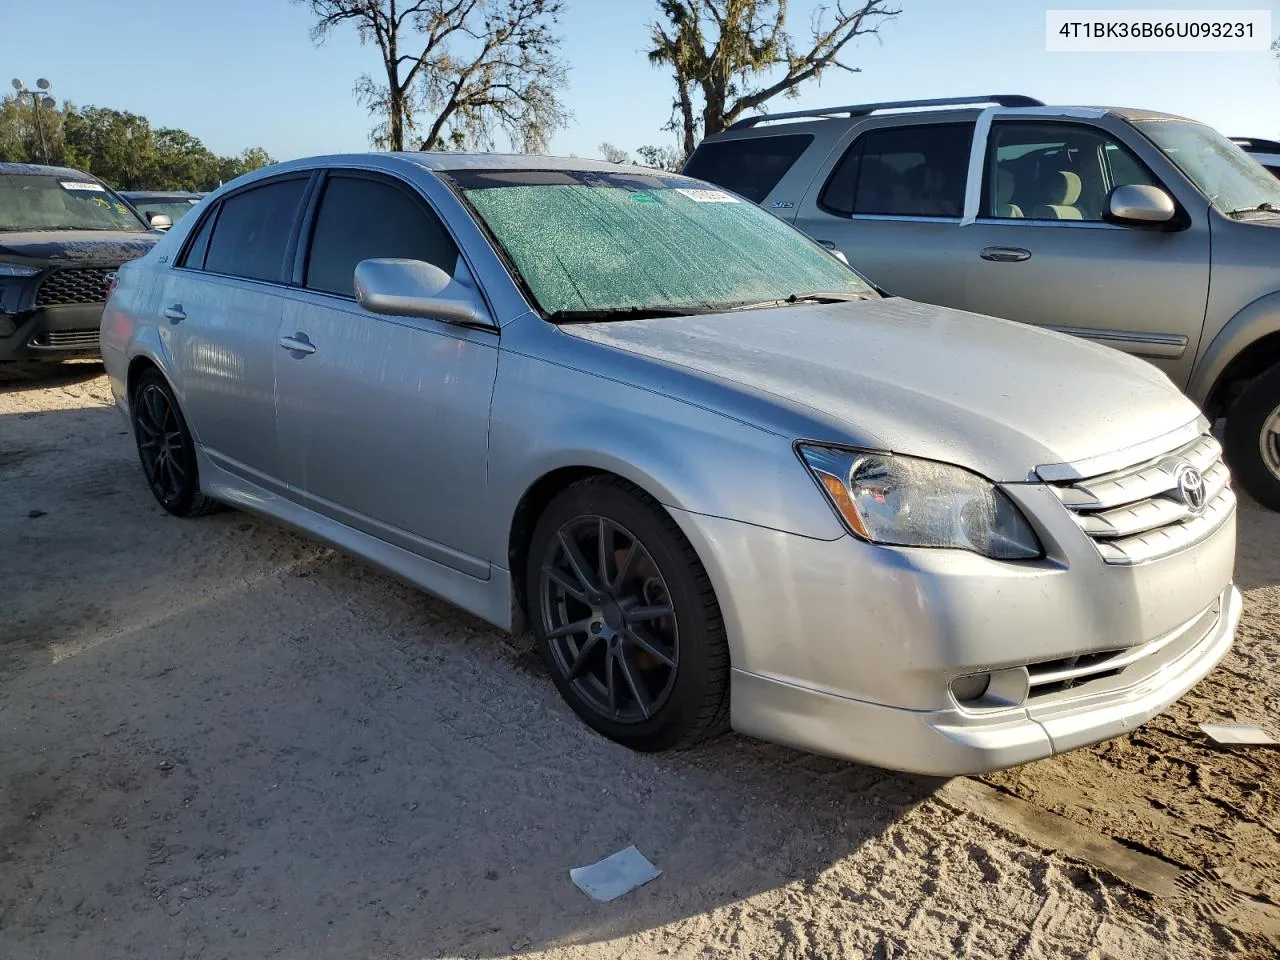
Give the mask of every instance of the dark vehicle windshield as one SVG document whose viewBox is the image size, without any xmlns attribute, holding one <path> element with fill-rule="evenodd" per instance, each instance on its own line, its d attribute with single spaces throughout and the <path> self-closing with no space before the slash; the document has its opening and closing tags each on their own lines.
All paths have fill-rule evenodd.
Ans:
<svg viewBox="0 0 1280 960">
<path fill-rule="evenodd" d="M 75 176 L 0 174 L 0 231 L 87 230 L 145 232 L 147 228 L 120 198 L 98 182 Z"/>
<path fill-rule="evenodd" d="M 158 214 L 169 216 L 175 224 L 199 201 L 195 198 L 183 199 L 164 198 L 155 200 L 145 199 L 135 199 L 131 201 L 135 209 L 146 219 Z"/>
<path fill-rule="evenodd" d="M 814 242 L 755 205 L 699 181 L 673 176 L 621 172 L 536 170 L 530 171 L 456 171 L 448 176 L 491 233 L 542 310 L 554 320 L 666 316 L 812 299 L 845 299 L 877 295 L 866 281 Z"/>
</svg>

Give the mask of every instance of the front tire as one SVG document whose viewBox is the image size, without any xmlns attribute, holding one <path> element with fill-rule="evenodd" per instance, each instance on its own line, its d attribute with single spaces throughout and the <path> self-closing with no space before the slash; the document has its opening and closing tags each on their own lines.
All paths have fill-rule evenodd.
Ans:
<svg viewBox="0 0 1280 960">
<path fill-rule="evenodd" d="M 1280 365 L 1275 365 L 1248 383 L 1230 408 L 1225 431 L 1225 449 L 1226 457 L 1235 477 L 1249 494 L 1262 505 L 1272 510 L 1280 511 Z"/>
<path fill-rule="evenodd" d="M 157 369 L 153 368 L 141 374 L 132 394 L 131 413 L 136 443 L 144 475 L 156 499 L 167 512 L 176 516 L 199 516 L 216 510 L 220 504 L 200 492 L 194 441 L 169 384 Z"/>
<path fill-rule="evenodd" d="M 543 659 L 559 691 L 579 717 L 600 734 L 634 749 L 652 751 L 687 746 L 727 728 L 729 657 L 724 625 L 711 584 L 693 549 L 669 515 L 650 497 L 616 477 L 593 477 L 570 486 L 551 501 L 534 529 L 526 573 L 527 607 Z"/>
</svg>

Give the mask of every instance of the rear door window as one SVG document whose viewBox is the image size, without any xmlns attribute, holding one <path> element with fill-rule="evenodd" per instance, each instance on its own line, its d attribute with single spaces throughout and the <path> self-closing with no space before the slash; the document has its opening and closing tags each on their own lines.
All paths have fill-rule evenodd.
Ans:
<svg viewBox="0 0 1280 960">
<path fill-rule="evenodd" d="M 205 215 L 179 266 L 197 270 L 204 269 L 206 256 L 209 243 L 218 212 L 216 208 L 211 210 Z"/>
<path fill-rule="evenodd" d="M 454 274 L 458 256 L 457 247 L 437 217 L 407 190 L 382 180 L 353 176 L 333 175 L 327 181 L 316 216 L 305 277 L 305 286 L 310 289 L 347 296 L 354 296 L 354 270 L 359 261 L 375 258 L 402 258 L 429 262 L 450 274 Z"/>
<path fill-rule="evenodd" d="M 710 182 L 735 192 L 757 203 L 763 201 L 812 142 L 813 136 L 808 133 L 715 141 L 701 144 L 690 158 L 683 171 L 685 175 Z"/>
<path fill-rule="evenodd" d="M 963 213 L 967 173 L 974 126 L 973 122 L 872 129 L 858 137 L 843 156 L 821 193 L 818 204 L 835 214 L 957 218 Z"/>
<path fill-rule="evenodd" d="M 271 182 L 233 195 L 224 200 L 210 239 L 204 265 L 207 271 L 238 277 L 281 283 L 289 276 L 285 260 L 309 179 L 303 177 Z"/>
</svg>

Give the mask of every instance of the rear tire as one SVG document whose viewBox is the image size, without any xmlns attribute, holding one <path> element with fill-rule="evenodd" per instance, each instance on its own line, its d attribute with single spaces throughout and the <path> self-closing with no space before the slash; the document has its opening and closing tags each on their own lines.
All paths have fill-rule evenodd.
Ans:
<svg viewBox="0 0 1280 960">
<path fill-rule="evenodd" d="M 525 579 L 528 614 L 545 664 L 559 691 L 579 717 L 599 733 L 635 750 L 654 751 L 687 746 L 727 729 L 729 682 L 729 652 L 721 613 L 705 569 L 673 520 L 655 500 L 618 478 L 597 476 L 573 484 L 554 498 L 536 523 L 529 552 Z"/>
<path fill-rule="evenodd" d="M 221 505 L 201 492 L 194 441 L 169 384 L 157 369 L 153 368 L 142 373 L 134 387 L 130 405 L 136 443 L 144 475 L 157 501 L 171 515 L 186 517 L 201 516 L 218 510 Z"/>
</svg>

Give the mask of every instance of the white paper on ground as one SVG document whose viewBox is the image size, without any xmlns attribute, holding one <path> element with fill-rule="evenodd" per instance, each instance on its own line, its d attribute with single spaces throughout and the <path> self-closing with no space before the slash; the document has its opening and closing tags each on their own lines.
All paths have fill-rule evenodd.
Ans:
<svg viewBox="0 0 1280 960">
<path fill-rule="evenodd" d="M 573 883 L 594 900 L 601 901 L 610 901 L 658 877 L 662 873 L 632 845 L 592 865 L 570 869 L 570 877 Z"/>
<path fill-rule="evenodd" d="M 1260 727 L 1252 724 L 1234 724 L 1200 723 L 1199 727 L 1208 737 L 1220 744 L 1241 745 L 1266 745 L 1277 744 L 1276 740 Z"/>
</svg>

